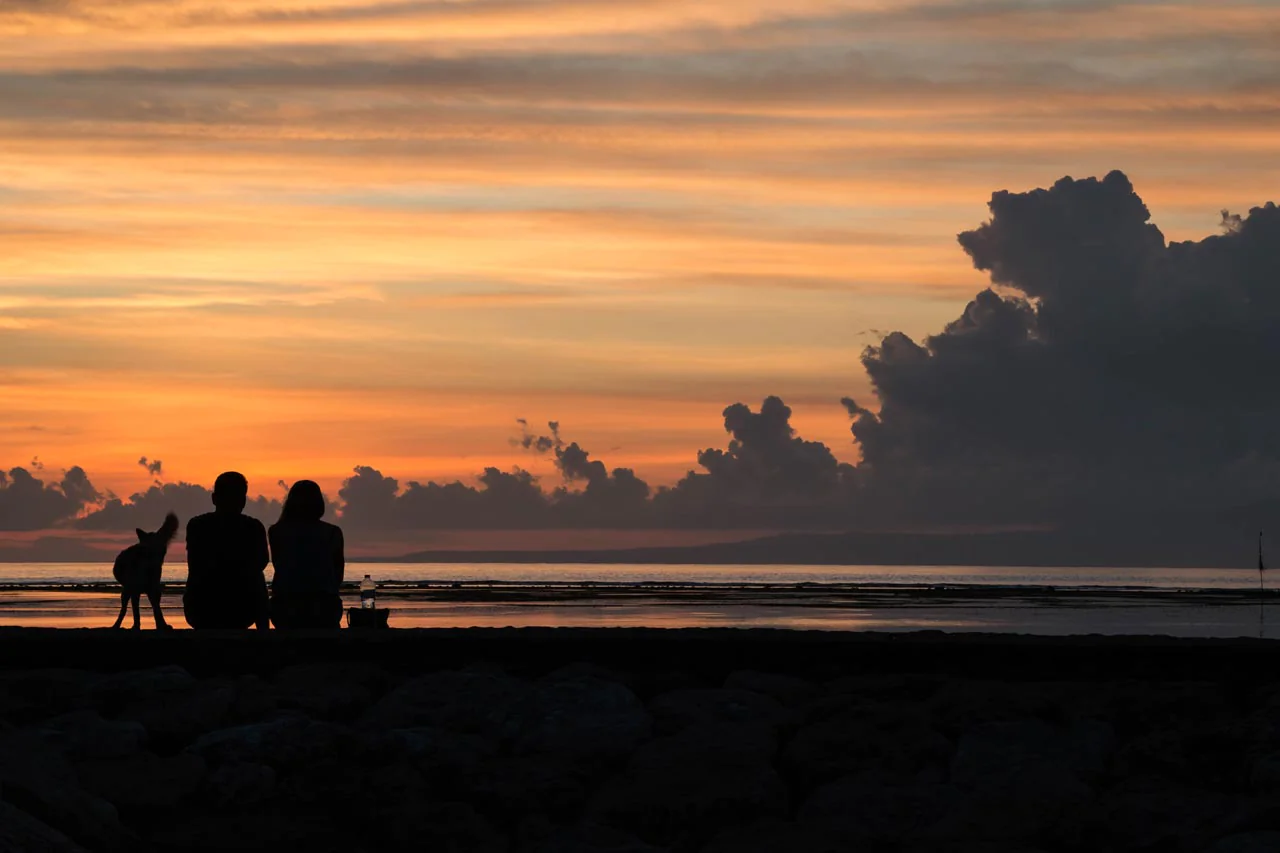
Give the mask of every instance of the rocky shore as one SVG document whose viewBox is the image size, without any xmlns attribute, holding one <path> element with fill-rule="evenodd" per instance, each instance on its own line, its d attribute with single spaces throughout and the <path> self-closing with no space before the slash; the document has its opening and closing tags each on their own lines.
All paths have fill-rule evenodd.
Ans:
<svg viewBox="0 0 1280 853">
<path fill-rule="evenodd" d="M 798 632 L 493 630 L 353 632 L 300 636 L 0 629 L 0 851 L 414 850 L 488 853 L 926 851 L 981 853 L 1104 851 L 1243 853 L 1280 850 L 1280 679 L 1273 673 L 1280 646 L 1271 642 L 918 635 L 838 635 Z"/>
</svg>

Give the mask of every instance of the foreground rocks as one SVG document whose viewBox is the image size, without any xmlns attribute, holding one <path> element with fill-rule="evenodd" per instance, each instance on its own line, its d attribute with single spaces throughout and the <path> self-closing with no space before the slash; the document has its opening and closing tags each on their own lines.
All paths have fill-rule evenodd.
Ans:
<svg viewBox="0 0 1280 853">
<path fill-rule="evenodd" d="M 60 667 L 0 670 L 0 851 L 430 850 L 463 853 L 713 853 L 864 851 L 986 853 L 1141 851 L 1152 853 L 1248 853 L 1280 850 L 1280 693 L 1268 681 L 1102 678 L 986 680 L 928 672 L 773 671 L 733 665 L 680 669 L 679 658 L 618 666 L 559 659 L 537 669 L 512 667 L 495 655 L 468 663 L 305 661 L 265 668 L 237 662 L 199 675 L 175 663 L 108 674 Z"/>
</svg>

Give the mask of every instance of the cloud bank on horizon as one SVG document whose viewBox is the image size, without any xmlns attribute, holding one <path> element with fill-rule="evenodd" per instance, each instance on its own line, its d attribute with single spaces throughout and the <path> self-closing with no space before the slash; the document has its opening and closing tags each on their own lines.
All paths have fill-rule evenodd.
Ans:
<svg viewBox="0 0 1280 853">
<path fill-rule="evenodd" d="M 487 468 L 475 483 L 401 482 L 370 466 L 358 466 L 338 491 L 334 512 L 356 529 L 688 528 L 799 529 L 1045 525 L 1194 518 L 1218 520 L 1280 503 L 1280 258 L 1280 210 L 1272 202 L 1241 215 L 1222 211 L 1222 233 L 1198 241 L 1168 242 L 1124 173 L 1060 182 L 1048 189 L 992 195 L 989 221 L 958 236 L 963 249 L 991 281 L 945 329 L 920 341 L 893 331 L 861 355 L 877 401 L 843 400 L 862 459 L 856 465 L 840 462 L 826 444 L 796 436 L 788 405 L 769 396 L 757 410 L 737 402 L 722 412 L 729 446 L 698 451 L 697 466 L 672 486 L 653 488 L 629 468 L 610 468 L 550 423 L 544 436 L 520 419 L 516 446 L 552 458 L 562 482 L 547 490 L 529 471 Z M 175 510 L 186 517 L 209 508 L 207 489 L 187 483 L 157 483 L 125 500 L 96 490 L 80 467 L 48 481 L 21 467 L 0 478 L 0 518 L 10 531 L 65 525 L 94 529 L 130 529 Z M 271 520 L 279 512 L 279 498 L 258 497 L 249 511 Z"/>
</svg>

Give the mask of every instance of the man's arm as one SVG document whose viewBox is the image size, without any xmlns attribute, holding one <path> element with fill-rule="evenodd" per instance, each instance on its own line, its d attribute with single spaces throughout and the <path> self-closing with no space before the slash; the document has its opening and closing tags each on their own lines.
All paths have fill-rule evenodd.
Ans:
<svg viewBox="0 0 1280 853">
<path fill-rule="evenodd" d="M 188 568 L 187 589 L 191 589 L 193 582 L 198 585 L 210 575 L 210 565 L 211 557 L 203 531 L 203 526 L 198 517 L 190 520 L 186 528 L 186 559 Z"/>
<path fill-rule="evenodd" d="M 270 560 L 266 530 L 260 521 L 253 519 L 253 540 L 251 552 L 251 563 L 250 594 L 254 597 L 256 627 L 260 630 L 269 630 L 269 602 L 264 572 Z"/>
<path fill-rule="evenodd" d="M 340 587 L 344 579 L 345 568 L 344 545 L 344 537 L 341 528 L 334 525 L 333 566 L 337 581 L 337 585 Z"/>
</svg>

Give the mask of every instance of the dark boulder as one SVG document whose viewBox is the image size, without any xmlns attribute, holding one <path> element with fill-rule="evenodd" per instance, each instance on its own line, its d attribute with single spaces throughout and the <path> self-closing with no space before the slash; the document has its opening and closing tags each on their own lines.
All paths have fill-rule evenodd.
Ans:
<svg viewBox="0 0 1280 853">
<path fill-rule="evenodd" d="M 783 816 L 789 804 L 785 785 L 770 763 L 776 751 L 776 738 L 770 725 L 737 723 L 693 726 L 675 735 L 656 739 L 640 747 L 631 759 L 625 772 L 607 781 L 592 804 L 591 811 L 605 823 L 630 830 L 648 841 L 663 844 L 707 840 L 721 828 L 771 816 Z"/>
<path fill-rule="evenodd" d="M 200 787 L 206 774 L 205 761 L 198 756 L 184 753 L 165 757 L 143 752 L 124 758 L 104 759 L 82 762 L 76 768 L 81 783 L 85 789 L 112 803 L 123 810 L 135 810 L 174 807 L 190 798 Z"/>
<path fill-rule="evenodd" d="M 741 689 L 711 688 L 691 688 L 672 691 L 654 697 L 648 705 L 658 732 L 673 733 L 694 725 L 741 723 L 758 723 L 777 727 L 793 718 L 775 698 Z"/>
<path fill-rule="evenodd" d="M 5 800 L 87 847 L 97 850 L 115 850 L 127 841 L 128 834 L 120 824 L 116 809 L 108 802 L 81 789 L 75 770 L 62 753 L 28 732 L 15 730 L 0 734 L 0 790 Z"/>
<path fill-rule="evenodd" d="M 147 741 L 147 730 L 142 724 L 131 721 L 105 720 L 98 712 L 86 709 L 67 713 L 44 721 L 40 725 L 43 736 L 73 760 L 121 758 L 135 754 L 141 750 Z"/>
<path fill-rule="evenodd" d="M 432 673 L 408 680 L 383 697 L 359 719 L 362 726 L 387 729 L 400 729 L 427 726 L 494 737 L 500 737 L 514 708 L 523 700 L 529 689 L 527 684 L 504 674 L 485 670 L 463 670 Z"/>
<path fill-rule="evenodd" d="M 188 747 L 188 751 L 202 757 L 213 767 L 228 763 L 254 763 L 265 764 L 276 769 L 305 765 L 332 758 L 353 736 L 347 728 L 330 723 L 314 721 L 301 717 L 285 717 L 277 720 L 211 731 L 200 737 Z"/>
</svg>

